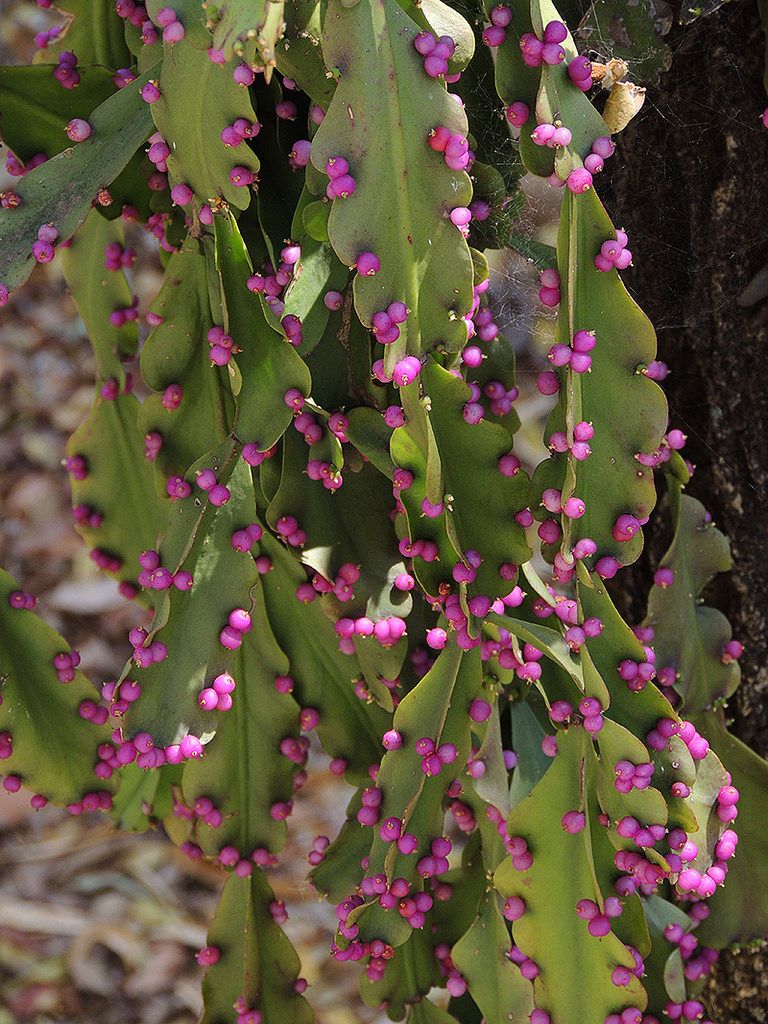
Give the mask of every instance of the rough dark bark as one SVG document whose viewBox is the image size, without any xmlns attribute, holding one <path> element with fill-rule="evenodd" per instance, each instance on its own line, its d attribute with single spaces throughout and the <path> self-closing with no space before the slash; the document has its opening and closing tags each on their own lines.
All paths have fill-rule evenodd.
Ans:
<svg viewBox="0 0 768 1024">
<path fill-rule="evenodd" d="M 768 754 L 768 365 L 768 298 L 746 307 L 738 299 L 755 273 L 768 263 L 768 134 L 758 119 L 767 102 L 762 79 L 765 44 L 755 0 L 737 0 L 691 26 L 674 30 L 669 39 L 674 52 L 673 66 L 649 92 L 645 108 L 620 139 L 621 154 L 602 190 L 616 221 L 627 228 L 637 267 L 625 277 L 658 330 L 660 355 L 673 370 L 666 384 L 672 423 L 690 436 L 686 453 L 699 467 L 688 490 L 706 505 L 731 541 L 735 570 L 716 582 L 711 602 L 721 608 L 748 649 L 742 659 L 743 683 L 729 707 L 735 733 L 763 755 Z M 721 1024 L 758 1024 L 768 1021 L 768 978 L 765 952 L 724 955 L 708 994 L 711 1016 Z M 629 612 L 632 622 L 643 617 L 651 570 L 667 538 L 662 524 L 651 531 L 644 557 L 631 574 Z"/>
</svg>

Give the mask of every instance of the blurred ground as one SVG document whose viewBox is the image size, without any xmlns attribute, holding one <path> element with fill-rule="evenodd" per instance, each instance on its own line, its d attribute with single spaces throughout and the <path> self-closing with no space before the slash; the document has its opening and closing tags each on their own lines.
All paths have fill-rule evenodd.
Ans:
<svg viewBox="0 0 768 1024">
<path fill-rule="evenodd" d="M 187 860 L 162 834 L 117 834 L 106 820 L 79 819 L 53 808 L 32 812 L 25 792 L 11 796 L 0 789 L 0 1024 L 194 1024 L 200 1008 L 199 974 L 193 954 L 202 944 L 224 875 L 216 869 Z M 0 316 L 0 564 L 39 598 L 39 611 L 82 655 L 82 668 L 97 684 L 118 674 L 130 649 L 125 636 L 138 617 L 112 582 L 99 575 L 72 527 L 67 477 L 61 465 L 67 438 L 84 416 L 92 398 L 94 364 L 83 328 L 55 264 L 39 268 Z M 291 914 L 287 930 L 300 955 L 319 1024 L 381 1024 L 386 1018 L 362 1006 L 357 995 L 357 968 L 333 963 L 327 955 L 334 919 L 333 909 L 316 898 L 303 881 L 312 840 L 319 832 L 333 836 L 342 820 L 348 789 L 325 770 L 321 758 L 314 754 L 315 772 L 298 797 L 287 849 L 270 880 Z M 531 335 L 530 301 L 524 294 L 535 278 L 523 261 L 512 261 L 496 268 L 494 289 L 499 293 L 499 320 L 519 350 Z M 0 63 L 27 63 L 32 53 L 31 36 L 52 21 L 29 0 L 0 0 Z M 526 463 L 540 458 L 540 398 L 531 384 L 539 367 L 526 358 L 522 367 L 520 413 L 529 423 L 517 445 Z M 160 284 L 159 266 L 145 245 L 132 280 L 144 311 Z M 11 183 L 0 169 L 0 192 Z M 537 219 L 548 219 L 546 206 Z"/>
</svg>

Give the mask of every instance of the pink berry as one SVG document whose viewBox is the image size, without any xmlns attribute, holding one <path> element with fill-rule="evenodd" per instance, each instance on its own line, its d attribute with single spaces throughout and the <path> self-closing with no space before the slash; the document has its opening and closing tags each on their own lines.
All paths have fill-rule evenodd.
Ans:
<svg viewBox="0 0 768 1024">
<path fill-rule="evenodd" d="M 506 107 L 505 111 L 505 115 L 508 121 L 513 127 L 520 128 L 528 121 L 530 114 L 529 108 L 524 102 L 517 101 Z"/>
<path fill-rule="evenodd" d="M 74 142 L 80 142 L 84 141 L 91 136 L 93 129 L 89 122 L 81 118 L 72 118 L 66 126 L 66 133 L 70 140 Z"/>
<path fill-rule="evenodd" d="M 593 185 L 593 181 L 592 176 L 586 168 L 576 168 L 571 171 L 566 180 L 566 184 L 569 190 L 576 195 L 581 194 L 590 189 Z"/>
</svg>

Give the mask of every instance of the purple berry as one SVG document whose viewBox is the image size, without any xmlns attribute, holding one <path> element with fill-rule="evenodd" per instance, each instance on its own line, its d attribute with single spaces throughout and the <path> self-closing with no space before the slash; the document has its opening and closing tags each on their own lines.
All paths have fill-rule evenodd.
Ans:
<svg viewBox="0 0 768 1024">
<path fill-rule="evenodd" d="M 528 121 L 530 114 L 529 108 L 525 103 L 517 101 L 506 107 L 505 111 L 505 115 L 510 125 L 516 128 L 520 128 Z"/>
<path fill-rule="evenodd" d="M 484 722 L 491 716 L 491 706 L 487 701 L 480 699 L 475 699 L 471 704 L 469 710 L 469 715 L 473 722 L 480 723 Z"/>
<path fill-rule="evenodd" d="M 571 171 L 566 180 L 566 186 L 572 193 L 578 195 L 583 193 L 590 189 L 593 185 L 593 181 L 592 176 L 586 168 L 576 168 Z"/>
<path fill-rule="evenodd" d="M 74 142 L 83 142 L 91 136 L 93 129 L 89 122 L 81 118 L 74 118 L 68 122 L 66 129 L 66 133 L 69 139 Z"/>
<path fill-rule="evenodd" d="M 365 276 L 372 276 L 378 273 L 381 268 L 380 262 L 377 256 L 370 252 L 363 252 L 358 256 L 356 268 L 359 273 Z"/>
<path fill-rule="evenodd" d="M 155 103 L 162 97 L 156 80 L 149 80 L 142 88 L 140 92 L 142 99 L 149 104 Z"/>
</svg>

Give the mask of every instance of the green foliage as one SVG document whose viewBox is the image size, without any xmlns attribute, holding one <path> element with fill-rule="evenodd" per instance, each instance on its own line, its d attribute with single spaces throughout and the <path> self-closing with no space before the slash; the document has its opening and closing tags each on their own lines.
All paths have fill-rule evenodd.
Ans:
<svg viewBox="0 0 768 1024">
<path fill-rule="evenodd" d="M 283 38 L 276 44 L 276 63 L 281 73 L 297 82 L 300 88 L 325 110 L 333 94 L 334 86 L 332 78 L 326 74 L 322 51 L 321 4 L 316 0 L 291 0 L 284 9 L 286 26 Z"/>
<path fill-rule="evenodd" d="M 679 949 L 664 936 L 664 929 L 671 925 L 679 925 L 685 933 L 691 930 L 691 920 L 680 908 L 653 894 L 642 902 L 651 937 L 651 951 L 645 962 L 649 967 L 646 985 L 649 1001 L 649 1012 L 661 1013 L 669 1000 L 684 1001 L 686 989 L 682 978 L 683 962 Z"/>
<path fill-rule="evenodd" d="M 508 1019 L 524 1019 L 533 1009 L 532 993 L 529 986 L 509 959 L 510 935 L 500 909 L 498 896 L 491 892 L 482 901 L 477 918 L 454 947 L 452 959 L 467 982 L 487 1024 L 501 1024 Z"/>
<path fill-rule="evenodd" d="M 74 51 L 82 62 L 98 64 L 113 72 L 131 65 L 130 53 L 126 44 L 123 24 L 116 14 L 113 0 L 56 0 L 55 9 L 66 15 L 65 30 L 40 54 L 45 60 L 54 61 L 62 50 Z"/>
<path fill-rule="evenodd" d="M 364 325 L 370 326 L 373 314 L 395 301 L 405 302 L 410 313 L 398 341 L 387 347 L 384 358 L 390 370 L 405 352 L 419 354 L 438 345 L 454 352 L 467 340 L 462 318 L 472 305 L 469 247 L 447 217 L 452 207 L 468 205 L 472 191 L 466 174 L 449 171 L 442 159 L 425 145 L 431 130 L 440 123 L 464 135 L 467 124 L 463 114 L 438 82 L 426 78 L 410 39 L 418 30 L 395 0 L 365 0 L 348 8 L 336 2 L 329 7 L 323 26 L 324 61 L 338 82 L 333 99 L 312 145 L 312 161 L 317 169 L 324 172 L 328 161 L 341 155 L 347 159 L 356 185 L 354 195 L 334 201 L 328 224 L 329 237 L 342 262 L 353 267 L 362 251 L 376 252 L 382 269 L 372 277 L 358 275 L 354 280 L 355 307 Z"/>
<path fill-rule="evenodd" d="M 510 835 L 525 838 L 534 859 L 531 869 L 518 872 L 509 857 L 496 872 L 494 883 L 504 896 L 519 896 L 525 901 L 526 911 L 513 927 L 513 938 L 522 951 L 539 965 L 541 972 L 534 985 L 535 1005 L 548 1011 L 556 1021 L 601 1020 L 627 1006 L 645 1007 L 645 993 L 636 979 L 620 990 L 611 983 L 611 971 L 616 965 L 635 966 L 631 956 L 613 932 L 598 940 L 587 932 L 587 924 L 576 915 L 576 903 L 587 898 L 602 907 L 604 896 L 610 894 L 608 878 L 598 873 L 601 858 L 594 848 L 607 841 L 596 818 L 593 800 L 596 759 L 584 731 L 573 730 L 559 737 L 557 754 L 550 768 L 528 797 L 513 809 L 508 824 Z M 587 827 L 577 835 L 570 835 L 562 828 L 561 819 L 565 813 L 582 808 L 587 816 Z"/>
<path fill-rule="evenodd" d="M 740 848 L 730 867 L 728 885 L 719 889 L 711 901 L 711 915 L 701 926 L 700 941 L 717 948 L 725 948 L 734 943 L 747 943 L 765 934 L 768 917 L 768 903 L 765 898 L 768 881 L 768 854 L 764 824 L 768 810 L 768 763 L 728 732 L 720 715 L 710 713 L 698 723 L 704 729 L 716 753 L 727 767 L 740 794 L 738 829 Z"/>
<path fill-rule="evenodd" d="M 529 560 L 530 552 L 523 531 L 513 516 L 527 504 L 529 482 L 526 473 L 519 471 L 512 477 L 502 475 L 498 466 L 500 458 L 512 451 L 512 438 L 503 427 L 490 423 L 467 424 L 461 411 L 470 399 L 469 388 L 436 363 L 428 360 L 422 374 L 428 417 L 442 478 L 442 493 L 448 509 L 446 515 L 449 537 L 458 541 L 457 555 L 462 558 L 471 550 L 483 552 L 484 560 L 470 589 L 493 598 L 509 592 L 510 584 L 499 576 L 499 568 L 506 563 L 518 564 Z M 427 475 L 431 452 L 427 450 Z"/>
<path fill-rule="evenodd" d="M 250 613 L 254 626 L 235 655 L 231 670 L 237 684 L 237 697 L 230 712 L 222 712 L 216 741 L 204 760 L 187 762 L 183 772 L 182 787 L 185 799 L 191 807 L 200 796 L 210 798 L 225 819 L 221 826 L 213 829 L 200 821 L 196 835 L 197 841 L 207 854 L 215 856 L 223 846 L 233 846 L 248 857 L 257 847 L 277 854 L 285 842 L 286 822 L 272 818 L 269 810 L 274 803 L 291 801 L 293 778 L 299 768 L 286 758 L 272 756 L 284 738 L 297 735 L 299 727 L 299 707 L 291 694 L 276 692 L 275 677 L 288 675 L 288 661 L 272 634 L 260 585 L 257 580 L 250 589 L 251 602 Z"/>
<path fill-rule="evenodd" d="M 428 992 L 439 983 L 440 979 L 430 937 L 422 931 L 415 933 L 410 941 L 394 950 L 394 954 L 382 980 L 370 982 L 365 977 L 361 982 L 361 995 L 368 1006 L 386 1005 L 387 1014 L 391 1020 L 402 1020 L 405 1014 L 416 1011 L 408 1009 L 415 1004 L 421 1016 L 427 1015 L 427 1021 L 431 1021 L 429 1014 L 439 1013 L 435 1007 L 431 1007 L 426 997 Z"/>
<path fill-rule="evenodd" d="M 323 859 L 310 874 L 311 882 L 319 893 L 337 903 L 341 902 L 359 883 L 361 872 L 361 862 L 370 850 L 370 838 L 367 831 L 355 818 L 361 806 L 361 791 L 357 791 L 353 796 L 347 808 L 347 817 L 338 834 L 328 848 Z"/>
<path fill-rule="evenodd" d="M 12 752 L 2 760 L 4 774 L 19 778 L 26 788 L 54 803 L 62 805 L 76 804 L 88 792 L 112 790 L 111 782 L 94 778 L 93 769 L 98 762 L 97 746 L 108 739 L 108 729 L 95 727 L 80 716 L 77 709 L 83 700 L 96 700 L 98 696 L 92 684 L 78 670 L 70 683 L 58 682 L 53 660 L 60 653 L 71 654 L 71 649 L 64 639 L 31 610 L 15 609 L 9 606 L 9 597 L 20 590 L 14 580 L 0 569 L 0 735 L 11 738 Z"/>
<path fill-rule="evenodd" d="M 194 238 L 189 237 L 181 250 L 174 252 L 168 263 L 162 289 L 153 302 L 153 312 L 162 319 L 148 337 L 141 354 L 141 374 L 148 386 L 161 393 L 143 402 L 138 424 L 144 434 L 158 432 L 163 440 L 157 462 L 167 474 L 184 474 L 191 464 L 213 448 L 229 431 L 233 415 L 233 404 L 226 368 L 211 367 L 206 333 L 213 324 L 208 287 L 208 266 L 204 255 Z M 162 394 L 169 385 L 182 385 L 183 395 L 179 407 L 171 410 L 163 406 Z"/>
<path fill-rule="evenodd" d="M 328 580 L 334 580 L 343 564 L 361 565 L 361 576 L 354 588 L 354 597 L 344 610 L 352 614 L 366 614 L 375 621 L 388 615 L 407 615 L 412 607 L 411 596 L 396 589 L 393 580 L 406 569 L 397 549 L 395 533 L 387 521 L 368 524 L 364 517 L 372 499 L 382 507 L 391 501 L 391 491 L 386 480 L 370 466 L 364 464 L 356 471 L 347 474 L 339 493 L 333 494 L 316 481 L 309 480 L 304 472 L 303 443 L 294 430 L 284 440 L 280 485 L 268 507 L 267 521 L 274 530 L 282 516 L 296 515 L 310 538 L 301 550 L 301 559 L 310 569 L 320 573 Z"/>
<path fill-rule="evenodd" d="M 294 387 L 306 396 L 310 391 L 310 375 L 305 364 L 290 344 L 273 329 L 261 298 L 247 289 L 246 283 L 251 272 L 248 254 L 234 218 L 218 218 L 216 224 L 216 264 L 221 285 L 221 300 L 228 332 L 242 351 L 236 357 L 238 369 L 248 385 L 240 388 L 237 398 L 237 411 L 234 430 L 245 443 L 255 443 L 260 451 L 266 451 L 275 444 L 291 422 L 292 412 L 284 399 L 285 392 Z"/>
<path fill-rule="evenodd" d="M 61 240 L 69 239 L 85 219 L 99 191 L 110 186 L 151 132 L 151 116 L 139 94 L 144 78 L 138 80 L 108 98 L 93 111 L 89 119 L 94 130 L 90 138 L 64 150 L 45 163 L 31 170 L 16 190 L 22 202 L 17 209 L 0 209 L 0 235 L 3 245 L 0 255 L 0 281 L 11 289 L 25 282 L 35 264 L 31 250 L 41 224 L 53 224 Z"/>
<path fill-rule="evenodd" d="M 76 90 L 64 90 L 53 77 L 49 65 L 27 66 L 10 66 L 0 68 L 0 135 L 4 143 L 24 162 L 41 153 L 50 158 L 68 148 L 71 144 L 64 130 L 68 122 L 74 116 L 86 118 L 114 92 L 111 73 L 103 67 L 85 67 L 80 73 L 82 78 Z"/>
<path fill-rule="evenodd" d="M 202 203 L 218 203 L 223 200 L 238 209 L 246 209 L 251 196 L 249 187 L 239 187 L 230 181 L 230 172 L 235 165 L 258 173 L 259 161 L 250 149 L 241 143 L 234 151 L 223 145 L 220 136 L 222 130 L 240 117 L 254 123 L 256 117 L 247 92 L 232 80 L 232 65 L 218 66 L 211 62 L 206 53 L 185 41 L 166 48 L 158 79 L 161 97 L 151 108 L 155 124 L 172 150 L 167 162 L 172 181 L 189 184 Z M 190 108 L 196 110 L 196 117 L 191 123 L 187 113 Z"/>
<path fill-rule="evenodd" d="M 219 906 L 208 933 L 208 945 L 220 950 L 221 959 L 207 971 L 202 984 L 205 1006 L 201 1024 L 227 1024 L 232 1018 L 233 1006 L 239 999 L 243 999 L 244 1009 L 262 1007 L 265 1015 L 302 1024 L 308 1024 L 314 1019 L 309 1003 L 293 989 L 300 969 L 298 956 L 279 925 L 273 919 L 270 908 L 274 895 L 263 873 L 257 868 L 249 878 L 231 877 L 225 885 Z"/>
<path fill-rule="evenodd" d="M 599 762 L 596 785 L 598 800 L 603 811 L 614 825 L 625 815 L 631 815 L 640 821 L 667 824 L 668 813 L 665 799 L 657 788 L 634 789 L 628 794 L 619 793 L 615 787 L 615 766 L 619 761 L 626 760 L 634 764 L 647 763 L 650 759 L 648 750 L 642 742 L 627 729 L 608 719 L 598 735 Z M 611 837 L 620 845 L 619 836 Z"/>
<path fill-rule="evenodd" d="M 144 456 L 142 441 L 137 426 L 138 402 L 131 394 L 120 394 L 113 400 L 97 396 L 86 419 L 72 436 L 68 444 L 68 455 L 85 457 L 89 472 L 85 480 L 71 479 L 72 503 L 100 516 L 96 527 L 88 520 L 75 523 L 87 545 L 120 560 L 119 579 L 134 582 L 138 571 L 138 558 L 142 550 L 154 546 L 165 525 L 165 510 L 154 489 L 151 468 Z"/>
<path fill-rule="evenodd" d="M 96 359 L 96 379 L 101 384 L 111 377 L 123 388 L 126 378 L 124 364 L 135 356 L 138 348 L 138 331 L 136 321 L 128 321 L 116 326 L 110 322 L 110 313 L 130 308 L 133 297 L 123 270 L 107 270 L 105 266 L 105 251 L 108 245 L 125 246 L 125 234 L 120 221 L 107 221 L 94 210 L 90 212 L 69 246 L 62 254 L 62 268 L 68 286 L 84 324 Z"/>
<path fill-rule="evenodd" d="M 729 541 L 715 526 L 699 501 L 682 492 L 680 480 L 668 473 L 667 486 L 675 530 L 672 543 L 659 566 L 673 570 L 675 580 L 668 586 L 655 585 L 650 593 L 647 623 L 653 626 L 659 667 L 672 666 L 676 671 L 675 687 L 698 728 L 709 740 L 714 751 L 731 774 L 734 785 L 740 793 L 738 829 L 741 847 L 729 871 L 729 886 L 720 888 L 711 900 L 712 915 L 702 923 L 701 941 L 721 949 L 735 942 L 747 942 L 763 932 L 768 916 L 768 904 L 762 896 L 766 889 L 762 881 L 766 859 L 763 821 L 768 808 L 765 795 L 768 785 L 768 764 L 727 731 L 722 708 L 724 699 L 731 695 L 741 681 L 738 662 L 723 657 L 723 650 L 733 634 L 726 618 L 715 608 L 703 603 L 702 594 L 716 576 L 731 569 Z"/>
<path fill-rule="evenodd" d="M 400 703 L 393 719 L 393 726 L 405 739 L 404 747 L 385 753 L 377 780 L 385 795 L 382 810 L 382 817 L 398 816 L 403 822 L 403 831 L 413 833 L 419 841 L 417 855 L 401 855 L 395 844 L 386 842 L 377 835 L 372 842 L 368 868 L 373 873 L 384 870 L 388 878 L 403 877 L 414 879 L 417 858 L 428 853 L 430 839 L 440 832 L 442 798 L 451 780 L 449 770 L 429 777 L 420 768 L 421 757 L 415 749 L 415 741 L 426 736 L 433 740 L 436 746 L 452 742 L 458 750 L 457 763 L 463 763 L 469 754 L 470 738 L 468 711 L 470 703 L 479 694 L 481 682 L 479 657 L 471 652 L 464 654 L 453 647 L 441 653 L 432 669 Z M 372 914 L 365 909 L 359 923 L 366 919 Z M 379 917 L 374 908 L 372 917 Z"/>
<path fill-rule="evenodd" d="M 195 470 L 211 467 L 231 492 L 231 499 L 219 509 L 206 499 L 175 508 L 170 516 L 168 530 L 159 548 L 161 562 L 173 575 L 180 571 L 191 573 L 194 582 L 188 592 L 172 588 L 158 592 L 149 641 L 161 640 L 174 655 L 170 659 L 139 668 L 129 661 L 123 676 L 140 680 L 143 696 L 132 707 L 124 725 L 128 736 L 146 730 L 163 746 L 176 743 L 189 732 L 208 737 L 216 730 L 215 713 L 199 709 L 196 695 L 217 675 L 232 668 L 233 655 L 219 643 L 219 634 L 232 610 L 251 607 L 249 592 L 257 574 L 250 558 L 233 548 L 229 538 L 236 529 L 256 520 L 248 467 L 225 447 L 221 454 L 192 469 L 188 476 L 194 487 Z"/>
<path fill-rule="evenodd" d="M 567 62 L 576 56 L 578 52 L 570 32 L 562 44 L 566 56 L 564 61 L 553 65 L 545 63 L 541 65 L 541 78 L 536 99 L 536 120 L 552 123 L 556 118 L 572 127 L 573 139 L 570 146 L 558 148 L 554 162 L 555 168 L 562 178 L 573 165 L 577 166 L 590 151 L 595 138 L 609 134 L 607 126 L 595 107 L 579 89 L 574 89 L 567 73 Z M 551 0 L 531 0 L 531 21 L 534 32 L 541 36 L 545 27 L 550 21 L 558 19 L 558 13 Z M 580 267 L 586 265 L 579 262 Z"/>
<path fill-rule="evenodd" d="M 38 231 L 55 227 L 61 268 L 94 350 L 96 397 L 66 449 L 76 524 L 95 558 L 147 612 L 120 680 L 97 691 L 80 673 L 60 684 L 52 658 L 70 650 L 7 575 L 0 576 L 0 763 L 8 790 L 24 786 L 74 811 L 110 804 L 119 827 L 140 830 L 161 823 L 172 843 L 230 873 L 203 952 L 203 1024 L 311 1022 L 297 955 L 280 927 L 286 916 L 262 872 L 284 850 L 295 793 L 317 768 L 320 751 L 353 788 L 339 835 L 319 837 L 309 857 L 314 888 L 338 905 L 332 956 L 362 963 L 361 999 L 408 1024 L 600 1024 L 629 1007 L 659 1015 L 697 992 L 669 924 L 718 947 L 766 933 L 766 764 L 728 733 L 723 706 L 739 684 L 738 651 L 710 584 L 731 566 L 727 542 L 683 488 L 690 474 L 668 429 L 653 329 L 616 270 L 598 271 L 594 260 L 616 231 L 594 188 L 573 185 L 608 124 L 567 73 L 577 42 L 561 29 L 563 57 L 525 64 L 520 36 L 542 37 L 560 15 L 549 0 L 482 9 L 472 0 L 149 1 L 134 25 L 103 0 L 61 0 L 69 24 L 31 67 L 0 68 L 0 132 L 20 161 L 49 157 L 1 198 L 0 301 L 30 274 Z M 512 451 L 519 420 L 514 350 L 496 323 L 495 249 L 512 247 L 543 271 L 541 302 L 560 299 L 554 340 L 569 347 L 577 330 L 595 331 L 589 373 L 562 366 L 545 436 L 553 455 L 527 473 L 528 443 Z M 641 556 L 642 535 L 617 540 L 616 519 L 628 513 L 644 525 L 655 509 L 653 466 L 667 465 L 672 539 L 641 630 L 626 623 L 617 568 Z M 611 2 L 593 3 L 575 36 L 626 30 L 615 50 L 649 78 L 665 58 L 644 3 L 624 12 Z M 530 237 L 519 224 L 525 171 L 563 185 L 557 248 Z M 153 299 L 132 264 L 157 243 L 163 281 Z M 550 149 L 531 138 L 537 124 L 569 128 L 571 143 Z M 520 130 L 490 100 L 494 86 L 503 105 L 525 103 L 530 114 Z M 80 80 L 66 89 L 54 67 L 74 48 Z M 729 773 L 741 796 L 739 856 L 734 851 Z M 69 147 L 65 127 L 75 117 L 92 124 L 88 140 Z M 577 423 L 594 429 L 585 459 L 572 453 Z M 353 184 L 334 194 L 335 159 L 347 160 Z M 388 335 L 373 318 L 391 307 L 400 325 Z M 584 900 L 606 919 L 590 934 Z M 713 913 L 694 922 L 706 886 Z M 572 496 L 584 501 L 584 515 L 566 514 Z M 699 879 L 694 901 L 681 871 Z"/>
<path fill-rule="evenodd" d="M 672 545 L 659 566 L 675 573 L 672 584 L 654 586 L 650 595 L 647 624 L 654 627 L 658 667 L 674 669 L 678 682 L 676 686 L 682 698 L 682 705 L 689 714 L 700 714 L 732 695 L 741 679 L 737 660 L 723 660 L 723 652 L 732 635 L 730 624 L 720 611 L 702 603 L 702 593 L 718 573 L 729 571 L 732 565 L 728 540 L 714 525 L 700 502 L 683 492 L 679 482 L 668 474 L 668 493 L 676 529 Z"/>
<path fill-rule="evenodd" d="M 306 577 L 277 541 L 267 534 L 262 545 L 265 552 L 272 560 L 272 568 L 263 579 L 265 597 L 273 629 L 280 645 L 288 656 L 300 706 L 314 708 L 320 715 L 318 733 L 326 753 L 335 758 L 343 758 L 349 769 L 349 778 L 363 779 L 370 765 L 379 759 L 381 736 L 388 726 L 389 717 L 377 709 L 366 707 L 355 694 L 352 683 L 360 674 L 356 658 L 341 654 L 336 648 L 332 623 L 316 603 L 307 605 L 295 601 L 294 592 L 297 584 Z"/>
<path fill-rule="evenodd" d="M 274 60 L 275 46 L 283 31 L 283 3 L 276 0 L 225 0 L 215 6 L 216 12 L 211 18 L 214 22 L 213 46 L 228 57 L 235 54 L 252 58 L 257 55 L 260 63 L 268 64 Z"/>
<path fill-rule="evenodd" d="M 631 628 L 624 622 L 612 601 L 605 583 L 594 574 L 591 578 L 582 572 L 578 590 L 579 599 L 585 618 L 597 617 L 604 625 L 599 636 L 587 642 L 589 653 L 608 690 L 610 702 L 609 715 L 639 737 L 645 737 L 661 718 L 675 718 L 672 707 L 656 685 L 651 683 L 639 692 L 631 692 L 617 674 L 619 662 L 627 659 L 638 663 L 644 660 L 643 647 Z"/>
<path fill-rule="evenodd" d="M 454 1024 L 455 1018 L 441 1008 L 436 1006 L 427 999 L 422 999 L 408 1010 L 407 1024 Z"/>
<path fill-rule="evenodd" d="M 140 551 L 154 546 L 165 525 L 165 509 L 153 489 L 151 465 L 145 458 L 137 421 L 141 406 L 129 391 L 125 366 L 136 354 L 138 335 L 135 320 L 114 327 L 110 322 L 110 313 L 131 307 L 131 294 L 124 272 L 105 269 L 105 248 L 112 244 L 123 245 L 125 241 L 121 223 L 104 219 L 92 210 L 69 248 L 62 255 L 63 272 L 91 341 L 96 361 L 97 392 L 88 415 L 69 440 L 67 455 L 84 457 L 88 468 L 86 479 L 71 478 L 72 503 L 89 511 L 89 519 L 76 520 L 76 526 L 88 546 L 120 561 L 119 579 L 135 582 Z M 99 526 L 89 520 L 94 512 L 100 517 Z M 120 392 L 112 396 L 104 387 Z"/>
<path fill-rule="evenodd" d="M 611 532 L 618 517 L 628 512 L 642 519 L 650 515 L 656 498 L 652 470 L 638 463 L 636 454 L 653 452 L 659 446 L 666 422 L 666 404 L 659 386 L 637 371 L 656 356 L 655 336 L 649 320 L 635 304 L 616 273 L 597 271 L 593 259 L 605 240 L 614 237 L 614 229 L 593 189 L 580 196 L 568 195 L 563 203 L 558 241 L 558 262 L 563 290 L 557 341 L 568 346 L 577 330 L 593 331 L 596 338 L 590 373 L 563 372 L 560 401 L 547 422 L 547 433 L 565 429 L 571 437 L 574 425 L 585 420 L 595 429 L 589 458 L 580 462 L 569 456 L 555 455 L 540 467 L 533 484 L 534 492 L 553 485 L 553 473 L 565 501 L 572 494 L 584 500 L 587 512 L 579 519 L 564 522 L 563 550 L 569 550 L 580 538 L 589 537 L 598 544 L 598 555 L 614 555 L 622 565 L 636 560 L 643 544 L 640 531 L 630 541 L 617 541 Z M 630 420 L 626 415 L 626 409 L 635 410 Z"/>
</svg>

